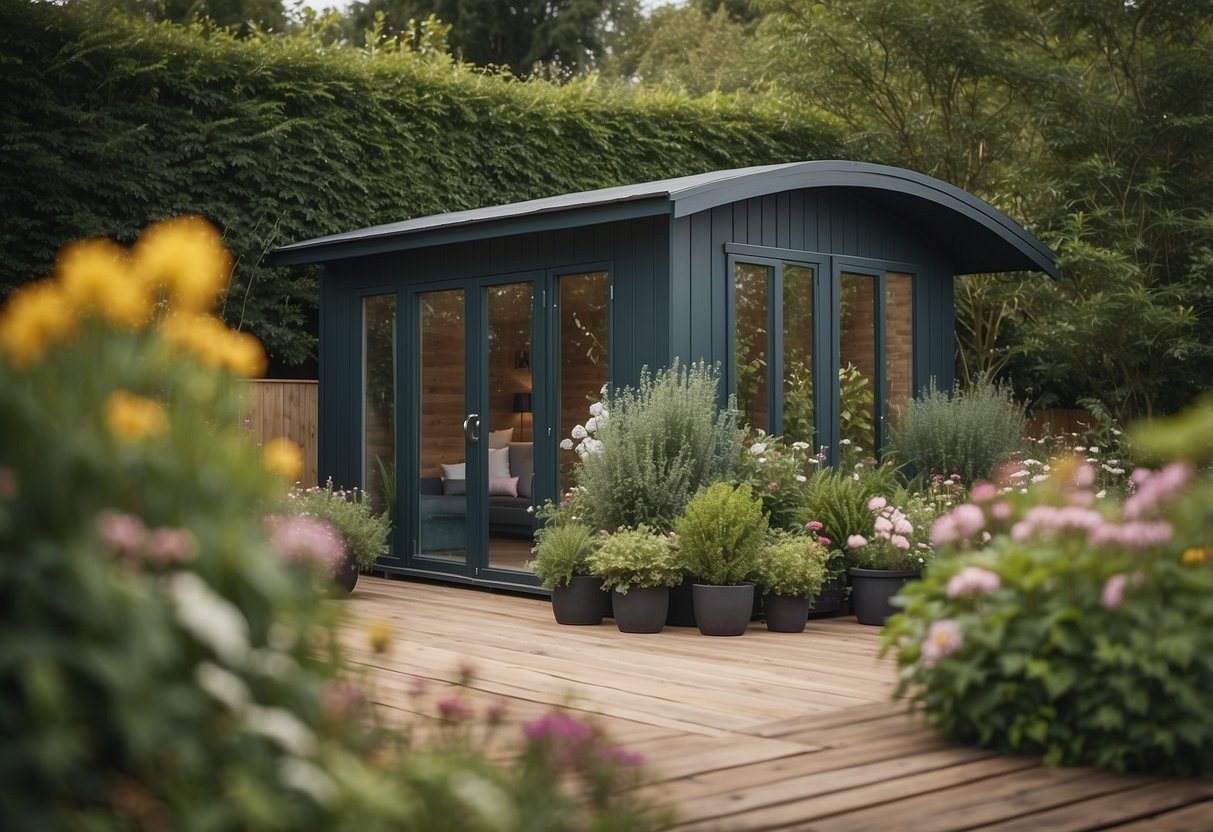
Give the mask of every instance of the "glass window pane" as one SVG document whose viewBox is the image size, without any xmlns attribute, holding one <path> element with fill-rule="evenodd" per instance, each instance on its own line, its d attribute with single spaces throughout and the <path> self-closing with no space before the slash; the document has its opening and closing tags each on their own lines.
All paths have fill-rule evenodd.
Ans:
<svg viewBox="0 0 1213 832">
<path fill-rule="evenodd" d="M 419 404 L 418 457 L 420 470 L 418 552 L 424 556 L 465 563 L 467 543 L 467 513 L 463 423 L 465 416 L 465 322 L 463 289 L 423 293 L 419 295 L 419 367 L 420 377 Z"/>
<path fill-rule="evenodd" d="M 841 449 L 840 456 L 852 461 L 874 456 L 876 416 L 875 412 L 876 328 L 875 307 L 877 280 L 869 275 L 842 273 L 840 284 L 840 357 L 839 380 L 840 400 L 839 423 Z"/>
<path fill-rule="evenodd" d="M 886 382 L 887 422 L 889 430 L 895 427 L 901 411 L 905 408 L 913 393 L 913 275 L 889 272 L 886 276 L 885 320 L 886 342 Z"/>
<path fill-rule="evenodd" d="M 735 267 L 734 307 L 735 313 L 734 339 L 735 391 L 742 420 L 753 427 L 766 431 L 770 430 L 768 410 L 768 324 L 769 316 L 768 283 L 770 269 L 766 266 L 742 263 L 737 263 Z"/>
<path fill-rule="evenodd" d="M 532 338 L 533 285 L 529 281 L 487 287 L 488 355 L 488 399 L 482 424 L 482 436 L 488 439 L 488 517 L 489 567 L 525 571 L 533 547 L 534 515 L 526 510 L 532 506 L 534 481 L 533 473 Z"/>
<path fill-rule="evenodd" d="M 363 300 L 363 391 L 363 473 L 361 486 L 376 512 L 388 511 L 393 518 L 396 495 L 395 410 L 396 391 L 395 384 L 396 295 L 378 295 Z"/>
<path fill-rule="evenodd" d="M 814 447 L 814 415 L 812 365 L 813 343 L 813 271 L 812 267 L 784 264 L 783 269 L 782 303 L 783 307 L 783 391 L 782 432 L 787 441 L 803 441 Z"/>
<path fill-rule="evenodd" d="M 558 437 L 569 438 L 575 425 L 584 425 L 590 415 L 587 408 L 599 398 L 600 390 L 609 380 L 609 276 L 606 271 L 565 275 L 559 277 L 559 332 L 557 338 L 560 356 L 559 379 L 559 416 Z M 560 450 L 559 486 L 561 493 L 571 485 L 569 478 L 571 470 L 580 460 L 574 451 Z"/>
</svg>

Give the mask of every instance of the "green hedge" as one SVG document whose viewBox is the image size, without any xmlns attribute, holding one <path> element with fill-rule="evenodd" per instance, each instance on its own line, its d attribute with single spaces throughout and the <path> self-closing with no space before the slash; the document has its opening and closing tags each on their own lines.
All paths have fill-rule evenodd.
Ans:
<svg viewBox="0 0 1213 832">
<path fill-rule="evenodd" d="M 285 242 L 416 216 L 711 170 L 839 155 L 840 137 L 826 122 L 805 123 L 728 98 L 699 99 L 621 88 L 590 79 L 561 87 L 479 74 L 442 56 L 326 45 L 315 32 L 238 40 L 225 33 L 128 21 L 87 3 L 0 2 L 0 288 L 47 274 L 59 245 L 81 236 L 106 235 L 127 243 L 149 222 L 168 215 L 196 212 L 215 221 L 239 261 L 223 317 L 261 337 L 277 366 L 299 363 L 314 353 L 315 274 L 268 269 L 265 254 Z"/>
</svg>

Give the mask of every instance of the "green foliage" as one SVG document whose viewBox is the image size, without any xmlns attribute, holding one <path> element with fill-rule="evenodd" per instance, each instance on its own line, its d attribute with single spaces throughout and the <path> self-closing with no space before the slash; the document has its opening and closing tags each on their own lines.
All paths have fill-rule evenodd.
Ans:
<svg viewBox="0 0 1213 832">
<path fill-rule="evenodd" d="M 588 558 L 593 552 L 600 538 L 588 525 L 576 522 L 546 524 L 536 532 L 535 558 L 529 564 L 545 588 L 552 589 L 568 585 L 574 576 L 589 574 Z"/>
<path fill-rule="evenodd" d="M 1148 477 L 1138 476 L 1139 490 L 1122 504 L 1092 494 L 1093 470 L 1071 462 L 1022 495 L 976 495 L 982 502 L 954 510 L 947 540 L 961 550 L 983 530 L 995 534 L 984 549 L 937 561 L 921 583 L 904 589 L 905 613 L 890 620 L 884 635 L 886 650 L 895 650 L 902 673 L 899 689 L 945 736 L 1011 753 L 1042 755 L 1049 764 L 1090 764 L 1113 770 L 1208 776 L 1213 770 L 1213 709 L 1206 694 L 1213 682 L 1213 552 L 1208 531 L 1213 527 L 1213 477 L 1195 474 L 1188 463 L 1174 463 Z"/>
<path fill-rule="evenodd" d="M 804 522 L 800 519 L 809 471 L 816 469 L 820 462 L 816 457 L 810 455 L 810 446 L 803 442 L 786 443 L 778 437 L 771 437 L 759 430 L 748 433 L 742 443 L 733 479 L 735 483 L 748 485 L 755 496 L 760 499 L 770 527 L 777 530 L 800 529 Z"/>
<path fill-rule="evenodd" d="M 625 594 L 633 587 L 638 588 L 671 587 L 683 580 L 683 568 L 669 537 L 655 532 L 642 524 L 634 529 L 621 529 L 602 539 L 601 546 L 587 558 L 589 573 L 603 579 L 603 590 Z"/>
<path fill-rule="evenodd" d="M 911 401 L 892 432 L 890 447 L 896 458 L 916 474 L 960 475 L 962 482 L 968 484 L 990 477 L 996 464 L 1024 448 L 1023 434 L 1026 422 L 1022 406 L 1014 401 L 1009 389 L 982 379 L 972 388 L 954 394 L 937 390 L 933 378 L 923 395 Z"/>
<path fill-rule="evenodd" d="M 904 507 L 879 496 L 870 499 L 867 507 L 872 516 L 872 533 L 862 537 L 863 543 L 853 538 L 841 541 L 846 547 L 846 560 L 849 566 L 867 569 L 923 571 L 930 562 L 934 553 L 930 537 L 932 523 L 936 517 L 935 507 L 926 495 L 916 494 L 907 499 Z"/>
<path fill-rule="evenodd" d="M 212 218 L 237 260 L 222 310 L 225 320 L 260 337 L 274 365 L 297 365 L 316 354 L 316 269 L 271 270 L 267 253 L 288 242 L 406 218 L 717 169 L 839 155 L 835 136 L 818 118 L 788 120 L 776 110 L 724 100 L 699 103 L 671 93 L 612 88 L 591 78 L 560 87 L 476 73 L 444 55 L 385 39 L 361 48 L 325 44 L 330 32 L 320 21 L 288 36 L 239 38 L 222 32 L 122 20 L 87 4 L 0 0 L 0 136 L 0 292 L 51 270 L 54 251 L 71 238 L 108 235 L 126 243 L 152 220 L 188 212 Z"/>
<path fill-rule="evenodd" d="M 697 494 L 687 505 L 683 514 L 676 524 L 678 543 L 686 571 L 696 576 L 702 583 L 717 585 L 737 585 L 746 580 L 762 547 L 768 524 L 760 499 L 755 498 L 748 485 L 734 486 L 724 482 L 718 482 Z"/>
<path fill-rule="evenodd" d="M 391 531 L 391 523 L 388 513 L 375 513 L 366 493 L 356 488 L 348 491 L 335 489 L 331 477 L 323 487 L 317 486 L 305 489 L 291 489 L 285 508 L 290 513 L 317 517 L 328 522 L 336 529 L 345 545 L 346 556 L 358 564 L 359 570 L 366 570 L 373 566 L 378 557 L 386 553 L 387 541 Z"/>
<path fill-rule="evenodd" d="M 587 521 L 595 528 L 610 530 L 644 523 L 659 531 L 668 531 L 693 495 L 708 483 L 731 474 L 737 455 L 739 435 L 735 427 L 735 411 L 717 408 L 718 373 L 701 362 L 684 368 L 676 359 L 672 367 L 651 374 L 644 369 L 638 387 L 607 394 L 602 404 L 606 410 L 596 417 L 594 436 L 584 441 L 591 443 L 574 475 L 587 504 Z"/>
<path fill-rule="evenodd" d="M 839 369 L 840 410 L 839 415 L 840 443 L 844 446 L 840 452 L 840 459 L 848 460 L 875 453 L 874 410 L 874 391 L 871 383 L 852 362 L 848 362 L 846 366 Z"/>
<path fill-rule="evenodd" d="M 874 480 L 856 472 L 834 468 L 821 470 L 810 477 L 806 489 L 802 519 L 805 524 L 815 521 L 822 523 L 821 535 L 829 539 L 831 548 L 840 549 L 851 535 L 871 536 L 873 528 L 873 517 L 867 506 L 870 499 L 878 494 L 879 485 Z"/>
<path fill-rule="evenodd" d="M 785 532 L 778 532 L 767 539 L 761 549 L 754 565 L 753 578 L 760 591 L 789 597 L 810 598 L 820 593 L 827 574 L 827 551 L 809 536 Z"/>
</svg>

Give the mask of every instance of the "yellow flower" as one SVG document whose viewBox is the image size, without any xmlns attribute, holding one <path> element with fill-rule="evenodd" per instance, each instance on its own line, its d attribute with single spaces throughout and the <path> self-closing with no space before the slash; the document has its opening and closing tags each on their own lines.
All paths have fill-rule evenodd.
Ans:
<svg viewBox="0 0 1213 832">
<path fill-rule="evenodd" d="M 291 482 L 297 482 L 303 473 L 304 464 L 303 455 L 298 445 L 286 438 L 278 437 L 266 443 L 263 450 L 263 459 L 266 469 L 272 473 L 281 475 Z"/>
<path fill-rule="evenodd" d="M 393 635 L 391 626 L 388 622 L 381 620 L 370 623 L 367 633 L 369 645 L 375 653 L 380 654 L 387 652 L 391 644 L 392 636 Z"/>
<path fill-rule="evenodd" d="M 206 220 L 196 217 L 183 217 L 163 221 L 151 226 L 143 232 L 133 249 L 134 267 L 138 276 L 149 286 L 167 286 L 175 309 L 188 312 L 205 312 L 213 308 L 217 297 L 226 287 L 231 273 L 232 261 L 217 230 Z"/>
<path fill-rule="evenodd" d="M 0 314 L 0 351 L 6 353 L 13 365 L 19 368 L 27 367 L 39 361 L 51 346 L 67 340 L 74 334 L 77 322 L 72 306 L 59 285 L 48 280 L 25 284 L 11 295 Z"/>
<path fill-rule="evenodd" d="M 206 366 L 226 369 L 238 376 L 252 378 L 264 373 L 266 366 L 266 357 L 260 342 L 252 335 L 231 330 L 219 319 L 211 315 L 175 312 L 166 317 L 161 324 L 161 334 L 170 345 L 192 355 Z"/>
<path fill-rule="evenodd" d="M 1182 557 L 1182 563 L 1189 565 L 1196 565 L 1204 562 L 1209 553 L 1210 549 L 1193 547 L 1184 551 Z"/>
<path fill-rule="evenodd" d="M 224 366 L 235 375 L 244 378 L 255 378 L 264 374 L 267 364 L 265 352 L 259 340 L 251 334 L 229 330 L 225 338 L 222 361 Z"/>
<path fill-rule="evenodd" d="M 134 441 L 161 435 L 168 430 L 168 415 L 163 405 L 156 400 L 140 396 L 120 389 L 110 394 L 104 405 L 104 418 L 108 431 L 119 439 Z"/>
<path fill-rule="evenodd" d="M 127 265 L 125 251 L 113 242 L 103 239 L 91 239 L 70 244 L 61 251 L 56 263 L 56 273 L 65 295 L 81 313 L 96 313 L 115 326 L 135 329 L 144 326 L 150 318 L 152 299 L 147 287 L 133 275 Z"/>
</svg>

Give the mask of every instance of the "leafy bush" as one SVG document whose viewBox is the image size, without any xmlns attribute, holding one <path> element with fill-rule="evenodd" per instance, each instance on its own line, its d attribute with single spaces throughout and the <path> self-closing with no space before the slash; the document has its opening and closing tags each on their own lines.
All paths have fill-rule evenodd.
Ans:
<svg viewBox="0 0 1213 832">
<path fill-rule="evenodd" d="M 588 559 L 596 547 L 599 536 L 583 523 L 570 522 L 559 524 L 551 524 L 541 527 L 536 533 L 535 557 L 529 564 L 537 577 L 542 581 L 544 587 L 551 589 L 568 585 L 574 576 L 589 574 Z"/>
<path fill-rule="evenodd" d="M 328 522 L 336 529 L 344 544 L 346 556 L 354 561 L 362 571 L 373 566 L 378 557 L 385 553 L 391 523 L 387 513 L 374 513 L 366 493 L 356 488 L 349 491 L 334 490 L 331 477 L 324 487 L 316 486 L 306 489 L 293 488 L 288 495 L 287 511 L 300 515 L 317 517 Z"/>
<path fill-rule="evenodd" d="M 877 493 L 872 483 L 857 472 L 849 473 L 839 469 L 825 469 L 814 474 L 807 483 L 802 516 L 805 525 L 816 522 L 821 524 L 820 533 L 829 540 L 832 547 L 842 547 L 848 538 L 854 535 L 869 536 L 873 529 L 873 517 L 867 506 L 869 501 Z"/>
<path fill-rule="evenodd" d="M 975 487 L 973 501 L 940 518 L 933 533 L 939 545 L 959 551 L 953 559 L 938 561 L 922 580 L 904 589 L 905 613 L 891 619 L 884 635 L 886 649 L 895 650 L 902 672 L 900 688 L 945 736 L 1008 752 L 1038 754 L 1053 764 L 1091 764 L 1109 769 L 1208 775 L 1213 772 L 1213 709 L 1207 692 L 1213 688 L 1213 553 L 1208 532 L 1213 526 L 1213 476 L 1195 476 L 1189 463 L 1173 463 L 1159 472 L 1136 471 L 1137 492 L 1122 503 L 1094 497 L 1094 467 L 1080 461 L 1055 461 L 1053 474 L 1021 495 L 1016 488 L 1000 494 L 994 486 Z M 977 550 L 985 533 L 994 537 Z"/>
<path fill-rule="evenodd" d="M 783 530 L 800 529 L 803 522 L 800 518 L 810 470 L 815 470 L 821 461 L 811 454 L 809 443 L 798 441 L 788 444 L 779 438 L 767 436 L 762 430 L 755 430 L 743 440 L 734 475 L 733 482 L 749 485 L 753 493 L 760 498 L 771 528 Z"/>
<path fill-rule="evenodd" d="M 990 477 L 996 464 L 1022 449 L 1026 422 L 1023 407 L 1012 399 L 1009 388 L 1000 387 L 982 378 L 969 390 L 951 394 L 937 390 L 933 378 L 922 397 L 911 400 L 892 433 L 890 446 L 896 457 L 916 474 L 959 474 L 966 485 Z"/>
<path fill-rule="evenodd" d="M 659 534 L 642 524 L 635 529 L 622 529 L 604 538 L 598 549 L 588 557 L 589 573 L 602 578 L 604 590 L 626 594 L 630 588 L 670 587 L 680 583 L 683 577 L 683 569 L 671 541 L 667 536 Z"/>
<path fill-rule="evenodd" d="M 209 311 L 230 265 L 213 229 L 188 219 L 149 228 L 132 252 L 99 240 L 76 244 L 61 255 L 54 279 L 26 285 L 0 308 L 0 568 L 0 829 L 174 829 L 224 832 L 293 829 L 486 829 L 655 828 L 658 822 L 632 788 L 640 774 L 594 734 L 526 727 L 503 758 L 489 757 L 481 744 L 457 750 L 376 726 L 366 693 L 347 680 L 338 634 L 340 607 L 323 602 L 314 567 L 331 565 L 336 540 L 331 527 L 315 518 L 292 516 L 268 539 L 261 515 L 280 508 L 285 490 L 303 468 L 299 448 L 275 439 L 259 450 L 241 425 L 242 401 L 233 375 L 256 376 L 266 360 L 255 340 L 225 329 Z M 570 767 L 604 751 L 604 767 Z M 568 715 L 551 715 L 548 725 L 570 726 Z M 469 782 L 491 799 L 469 798 Z"/>
<path fill-rule="evenodd" d="M 687 504 L 684 514 L 676 523 L 677 540 L 685 569 L 704 583 L 718 585 L 734 585 L 742 583 L 747 579 L 763 544 L 768 525 L 760 500 L 754 497 L 748 485 L 733 486 L 719 481 L 698 494 Z"/>
<path fill-rule="evenodd" d="M 151 24 L 110 14 L 109 3 L 0 1 L 0 135 L 5 136 L 5 163 L 0 165 L 0 292 L 28 277 L 47 273 L 59 245 L 98 234 L 132 241 L 142 226 L 161 216 L 196 212 L 218 221 L 237 260 L 221 314 L 260 337 L 276 361 L 295 365 L 315 352 L 316 270 L 271 270 L 266 253 L 287 242 L 418 216 L 733 167 L 838 156 L 837 130 L 811 115 L 790 119 L 774 108 L 719 97 L 703 100 L 587 79 L 560 86 L 541 82 L 521 83 L 452 63 L 448 56 L 381 42 L 362 48 L 327 44 L 320 31 L 239 39 L 220 31 Z"/>
<path fill-rule="evenodd" d="M 718 372 L 701 362 L 684 368 L 676 359 L 671 367 L 652 374 L 643 369 L 638 387 L 607 394 L 592 420 L 592 436 L 582 439 L 582 462 L 574 474 L 586 502 L 587 523 L 596 528 L 611 530 L 645 524 L 658 531 L 669 531 L 694 493 L 711 482 L 731 474 L 736 459 L 739 439 L 733 408 L 717 409 Z M 565 439 L 565 446 L 572 449 L 572 439 Z"/>
<path fill-rule="evenodd" d="M 918 497 L 913 502 L 914 509 L 904 510 L 880 495 L 870 499 L 867 506 L 872 516 L 872 533 L 867 536 L 858 534 L 850 536 L 845 540 L 847 562 L 850 566 L 868 569 L 921 571 L 929 562 L 933 553 L 929 539 L 930 523 L 936 518 L 926 498 Z"/>
<path fill-rule="evenodd" d="M 787 532 L 777 532 L 768 539 L 761 549 L 755 563 L 753 574 L 754 581 L 761 592 L 789 597 L 810 598 L 820 593 L 827 574 L 827 551 L 810 537 Z"/>
</svg>

